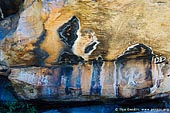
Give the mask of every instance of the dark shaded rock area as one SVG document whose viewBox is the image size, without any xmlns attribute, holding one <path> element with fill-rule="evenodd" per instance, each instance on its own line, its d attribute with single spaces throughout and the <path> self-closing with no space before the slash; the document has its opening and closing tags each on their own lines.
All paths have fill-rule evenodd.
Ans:
<svg viewBox="0 0 170 113">
<path fill-rule="evenodd" d="M 98 43 L 95 42 L 85 48 L 85 53 L 88 53 L 95 48 L 92 48 Z"/>
<path fill-rule="evenodd" d="M 19 10 L 21 6 L 21 4 L 25 1 L 23 0 L 0 0 L 0 7 L 2 11 L 2 15 L 0 12 L 0 20 L 1 20 L 4 18 L 9 16 L 13 14 L 16 14 Z M 2 17 L 3 14 L 3 18 Z"/>
<path fill-rule="evenodd" d="M 152 102 L 149 98 L 149 100 L 145 99 L 141 100 L 129 100 L 123 99 L 113 100 L 109 100 L 113 102 L 106 102 L 99 100 L 101 101 L 82 102 L 55 102 L 39 101 L 35 100 L 27 101 L 21 102 L 23 101 L 13 102 L 0 102 L 0 108 L 4 108 L 2 109 L 0 109 L 0 112 L 9 112 L 11 109 L 11 112 L 19 112 L 30 113 L 31 111 L 34 113 L 78 113 L 110 113 L 119 112 L 123 113 L 126 112 L 130 113 L 137 112 L 143 113 L 141 112 L 148 113 L 154 112 L 157 113 L 167 113 L 170 111 L 169 104 L 167 107 L 167 103 L 168 99 L 167 98 L 163 98 L 161 99 L 152 99 Z"/>
<path fill-rule="evenodd" d="M 11 72 L 11 68 L 10 70 L 9 66 L 6 66 L 8 65 L 4 62 L 2 60 L 0 63 L 0 75 L 8 77 L 6 76 L 10 76 L 9 75 Z"/>
<path fill-rule="evenodd" d="M 153 54 L 152 50 L 150 50 L 152 49 L 143 44 L 138 44 L 136 45 L 135 45 L 131 47 L 127 48 L 129 49 L 125 51 L 124 54 L 117 58 L 119 59 L 116 60 L 123 62 L 127 60 L 134 59 L 138 60 L 139 59 L 146 59 L 147 61 L 147 59 L 151 62 Z"/>
<path fill-rule="evenodd" d="M 102 84 L 100 84 L 100 79 L 101 81 L 100 77 L 101 79 L 100 75 L 101 76 L 102 67 L 103 63 L 102 58 L 98 58 L 98 60 L 96 60 L 92 61 L 93 68 L 92 77 L 91 85 L 90 94 L 93 95 L 101 95 L 101 92 Z"/>
<path fill-rule="evenodd" d="M 34 44 L 36 48 L 33 50 L 33 51 L 35 55 L 36 60 L 35 65 L 38 66 L 43 66 L 46 64 L 44 62 L 47 57 L 48 59 L 49 54 L 47 52 L 40 48 L 40 44 L 44 41 L 46 35 L 46 31 L 44 31 L 37 42 Z"/>
<path fill-rule="evenodd" d="M 72 47 L 72 45 L 73 45 L 75 40 L 78 38 L 77 33 L 77 32 L 79 28 L 79 21 L 77 17 L 75 16 L 74 16 L 70 19 L 72 20 L 70 20 L 59 28 L 58 31 L 59 35 L 61 39 L 67 46 Z"/>
<path fill-rule="evenodd" d="M 56 64 L 61 65 L 65 64 L 64 65 L 66 64 L 67 65 L 74 65 L 84 61 L 84 59 L 80 57 L 69 51 L 65 50 L 62 52 L 61 53 L 58 60 Z"/>
<path fill-rule="evenodd" d="M 11 102 L 17 101 L 18 98 L 17 97 L 15 92 L 13 88 L 10 80 L 6 77 L 0 76 L 0 101 L 4 101 Z"/>
<path fill-rule="evenodd" d="M 0 7 L 2 11 L 4 18 L 6 17 L 7 17 L 13 14 L 16 14 L 19 10 L 21 6 L 21 4 L 25 1 L 23 0 L 0 0 Z M 0 20 L 3 19 L 2 17 L 1 19 L 2 15 L 0 14 Z"/>
</svg>

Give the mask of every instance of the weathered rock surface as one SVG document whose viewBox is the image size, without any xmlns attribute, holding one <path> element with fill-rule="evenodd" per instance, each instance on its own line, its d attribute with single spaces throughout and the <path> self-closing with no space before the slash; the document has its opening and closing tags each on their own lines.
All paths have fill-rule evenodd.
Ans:
<svg viewBox="0 0 170 113">
<path fill-rule="evenodd" d="M 61 54 L 65 49 L 78 56 L 83 58 L 85 60 L 96 59 L 100 55 L 106 60 L 115 60 L 120 55 L 130 46 L 140 43 L 142 43 L 152 48 L 154 53 L 158 55 L 161 55 L 169 59 L 169 29 L 168 25 L 169 21 L 169 14 L 170 10 L 169 6 L 170 2 L 167 0 L 161 2 L 156 0 L 127 0 L 126 2 L 120 1 L 88 1 L 90 0 L 78 1 L 76 0 L 64 2 L 63 0 L 55 1 L 56 0 L 49 1 L 45 0 L 41 1 L 36 1 L 26 0 L 24 6 L 25 9 L 21 12 L 20 17 L 16 31 L 13 34 L 12 38 L 8 39 L 8 41 L 5 35 L 0 38 L 4 38 L 1 42 L 3 47 L 2 50 L 3 50 L 9 65 L 34 65 L 38 58 L 43 57 L 42 61 L 44 65 L 51 65 L 56 64 Z M 35 52 L 38 47 L 41 53 Z M 42 42 L 37 45 L 37 41 Z M 41 38 L 42 35 L 45 38 Z"/>
<path fill-rule="evenodd" d="M 25 0 L 19 19 L 7 17 L 0 21 L 0 34 L 1 42 L 0 55 L 1 59 L 0 60 L 3 64 L 0 69 L 1 75 L 6 75 L 10 73 L 9 77 L 18 96 L 23 99 L 54 98 L 60 100 L 77 100 L 84 101 L 89 100 L 90 95 L 94 99 L 102 97 L 117 98 L 146 98 L 144 97 L 154 98 L 169 95 L 169 75 L 170 41 L 169 37 L 170 1 L 166 0 L 135 0 L 117 1 L 113 0 L 105 1 L 101 0 L 97 1 L 85 0 L 70 0 L 66 1 L 62 0 Z"/>
<path fill-rule="evenodd" d="M 10 16 L 5 19 L 1 21 L 0 22 L 0 40 L 2 40 L 5 36 L 6 38 L 11 36 L 15 31 L 17 27 L 19 16 L 17 15 L 13 15 L 11 16 Z M 1 48 L 2 50 L 2 47 Z"/>
<path fill-rule="evenodd" d="M 18 67 L 11 68 L 12 71 L 9 77 L 19 97 L 23 99 L 35 99 L 39 98 L 44 99 L 54 98 L 54 99 L 62 101 L 66 100 L 75 101 L 77 100 L 82 101 L 87 101 L 95 99 L 99 99 L 104 97 L 111 98 L 132 98 L 136 99 L 143 98 L 153 98 L 163 96 L 168 96 L 169 90 L 168 82 L 170 82 L 169 75 L 169 63 L 165 63 L 165 61 L 155 56 L 150 48 L 142 44 L 138 44 L 128 48 L 116 61 L 105 61 L 100 57 L 96 60 L 91 61 L 78 64 L 78 65 L 63 66 L 37 67 Z"/>
</svg>

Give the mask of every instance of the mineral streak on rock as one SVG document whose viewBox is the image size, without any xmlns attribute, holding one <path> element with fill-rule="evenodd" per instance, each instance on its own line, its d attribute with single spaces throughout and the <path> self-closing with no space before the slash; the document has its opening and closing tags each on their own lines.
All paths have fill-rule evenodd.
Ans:
<svg viewBox="0 0 170 113">
<path fill-rule="evenodd" d="M 63 9 L 64 5 L 63 1 L 55 2 L 57 1 L 51 0 L 53 1 L 48 1 L 44 0 L 43 3 L 43 8 L 41 14 L 42 18 L 44 21 L 44 27 L 47 32 L 47 35 L 45 39 L 41 45 L 41 48 L 46 51 L 49 55 L 49 57 L 44 61 L 48 64 L 54 63 L 58 60 L 60 53 L 63 49 L 65 46 L 64 42 L 62 42 L 60 37 L 57 31 L 60 27 L 66 23 L 74 16 L 70 9 L 70 11 L 64 11 L 63 13 Z M 64 12 L 64 16 L 63 14 Z"/>
<path fill-rule="evenodd" d="M 85 63 L 84 65 L 83 63 L 82 70 L 81 83 L 82 95 L 89 95 L 90 93 L 91 86 L 92 76 L 92 70 L 93 72 L 92 68 L 93 69 L 91 64 L 89 63 Z"/>
<path fill-rule="evenodd" d="M 104 62 L 100 56 L 98 59 L 88 63 L 81 64 L 70 66 L 64 66 L 44 68 L 43 67 L 17 68 L 13 68 L 11 74 L 9 78 L 12 82 L 19 96 L 24 99 L 34 99 L 38 97 L 40 98 L 44 97 L 55 96 L 58 98 L 63 98 L 75 96 L 83 98 L 82 96 L 85 95 L 91 96 L 94 95 L 107 96 L 111 98 L 117 98 L 116 96 L 125 98 L 129 98 L 134 96 L 138 96 L 137 92 L 144 96 L 149 94 L 143 95 L 143 90 L 147 88 L 152 86 L 152 79 L 150 70 L 151 70 L 150 64 L 152 59 L 148 51 L 150 49 L 143 45 L 139 44 L 128 50 L 116 61 L 116 65 L 114 65 L 114 62 Z M 19 88 L 19 86 L 25 84 L 23 87 Z M 118 92 L 115 93 L 117 86 Z M 115 74 L 115 68 L 118 71 Z M 145 56 L 147 53 L 148 57 Z M 122 58 L 125 60 L 120 60 Z M 134 59 L 134 55 L 136 56 Z"/>
<path fill-rule="evenodd" d="M 98 57 L 100 58 L 97 60 L 92 61 L 92 67 L 93 65 L 92 69 L 93 67 L 92 77 L 91 84 L 90 95 L 100 95 L 101 93 L 102 86 L 100 85 L 102 85 L 101 82 L 101 75 L 102 67 L 103 63 L 102 58 Z"/>
<path fill-rule="evenodd" d="M 92 49 L 93 51 L 93 48 L 96 44 L 96 42 L 93 43 L 85 48 L 85 53 L 89 53 Z"/>
<path fill-rule="evenodd" d="M 86 60 L 88 60 L 89 56 L 91 55 L 94 50 L 96 50 L 96 46 L 100 43 L 99 42 L 96 36 L 95 37 L 95 32 L 89 29 L 85 29 L 87 30 L 82 30 L 80 34 L 79 32 L 79 36 L 77 40 L 76 39 L 74 46 L 73 44 L 73 49 L 72 49 L 75 54 L 79 56 L 80 56 Z M 82 48 L 79 48 L 80 47 Z"/>
<path fill-rule="evenodd" d="M 56 64 L 61 65 L 63 64 L 68 65 L 72 65 L 79 64 L 79 63 L 84 61 L 84 59 L 80 57 L 69 51 L 65 50 L 63 50 L 60 55 Z"/>
<path fill-rule="evenodd" d="M 133 97 L 139 95 L 138 90 L 143 90 L 141 89 L 152 87 L 152 69 L 151 65 L 152 59 L 152 50 L 148 47 L 142 44 L 139 44 L 132 47 L 130 47 L 127 51 L 126 50 L 122 56 L 120 56 L 116 62 L 117 76 L 118 81 L 116 81 L 118 85 L 118 96 L 125 98 Z M 140 93 L 143 94 L 138 96 L 143 96 L 144 94 Z"/>
<path fill-rule="evenodd" d="M 162 68 L 165 66 L 165 62 L 163 60 L 162 62 L 162 57 L 159 57 L 155 56 L 154 58 L 153 56 L 152 63 L 152 71 L 154 76 L 153 77 L 153 82 L 154 84 L 152 88 L 151 89 L 151 93 L 154 93 L 157 88 L 159 88 L 164 77 L 162 72 Z"/>
<path fill-rule="evenodd" d="M 79 28 L 79 21 L 77 17 L 75 16 L 73 16 L 68 22 L 63 25 L 57 30 L 61 39 L 67 46 L 72 47 L 72 46 L 77 38 L 78 38 L 77 32 Z"/>
<path fill-rule="evenodd" d="M 158 65 L 161 70 L 158 70 L 161 72 L 157 73 L 157 77 L 159 77 L 155 80 L 154 78 L 155 82 L 157 79 L 157 83 L 156 84 L 159 84 L 159 88 L 158 85 L 157 86 L 157 88 L 155 89 L 154 90 L 151 94 L 151 95 L 155 95 L 160 93 L 163 94 L 168 92 L 169 93 L 170 92 L 169 89 L 170 75 L 169 77 L 170 73 L 170 66 L 169 62 L 167 63 L 165 63 L 161 65 Z M 158 72 L 157 70 L 156 72 Z M 158 75 L 159 74 L 161 75 Z"/>
<path fill-rule="evenodd" d="M 48 59 L 49 54 L 45 51 L 40 48 L 40 45 L 44 40 L 46 36 L 46 31 L 44 31 L 37 42 L 33 45 L 35 45 L 35 49 L 33 51 L 35 55 L 36 59 L 36 61 L 35 65 L 40 66 L 44 66 L 45 64 L 45 62 L 44 62 L 47 57 Z"/>
<path fill-rule="evenodd" d="M 170 92 L 168 85 L 170 81 L 169 77 L 170 69 L 169 63 L 164 62 L 160 64 L 158 61 L 162 62 L 162 58 L 160 56 L 159 60 L 154 60 L 157 59 L 150 48 L 142 44 L 136 44 L 136 45 L 129 47 L 117 60 L 112 62 L 110 61 L 103 61 L 102 57 L 100 57 L 96 60 L 68 66 L 48 67 L 35 67 L 17 68 L 13 68 L 9 78 L 13 84 L 13 86 L 19 97 L 23 99 L 27 99 L 46 98 L 48 101 L 48 97 L 58 100 L 67 100 L 71 99 L 72 101 L 79 97 L 80 102 L 81 101 L 89 100 L 85 97 L 93 97 L 93 96 L 113 98 L 146 98 L 144 97 L 154 98 L 158 97 L 162 93 L 166 93 Z"/>
<path fill-rule="evenodd" d="M 0 9 L 0 20 L 4 18 L 4 15 L 1 8 Z"/>
<path fill-rule="evenodd" d="M 24 68 L 12 68 L 12 70 L 11 74 L 9 78 L 12 82 L 16 92 L 20 98 L 25 99 L 29 99 L 44 98 L 52 97 L 57 99 L 62 98 L 73 97 L 77 97 L 85 95 L 89 96 L 92 95 L 100 95 L 101 87 L 102 86 L 98 86 L 94 87 L 94 85 L 99 85 L 100 83 L 100 76 L 96 75 L 101 73 L 94 73 L 98 71 L 99 70 L 95 69 L 94 68 L 93 74 L 91 68 L 88 66 L 93 67 L 91 63 L 91 65 L 86 65 L 78 64 L 80 65 L 70 66 L 64 66 L 49 68 L 36 67 Z M 94 76 L 99 77 L 95 79 Z M 95 84 L 91 83 L 95 81 Z"/>
<path fill-rule="evenodd" d="M 66 92 L 67 94 L 71 94 L 73 96 L 77 96 L 81 94 L 81 80 L 82 72 L 81 67 L 83 66 L 79 65 L 74 65 L 76 66 L 72 66 L 74 67 L 69 69 L 74 69 L 71 71 L 73 72 L 68 75 L 65 74 L 63 75 L 67 77 Z M 66 70 L 63 70 L 64 74 L 68 69 L 66 67 Z"/>
<path fill-rule="evenodd" d="M 101 72 L 101 78 L 104 78 L 100 80 L 102 81 L 101 86 L 102 86 L 101 95 L 109 97 L 117 98 L 116 97 L 117 94 L 115 93 L 116 91 L 115 92 L 116 88 L 115 89 L 116 85 L 116 83 L 115 85 L 117 78 L 116 80 L 116 75 L 115 77 L 116 73 L 113 71 L 116 71 L 116 66 L 115 68 L 114 62 L 103 62 L 103 64 Z"/>
<path fill-rule="evenodd" d="M 66 45 L 68 49 L 72 50 L 74 54 L 80 56 L 86 60 L 88 59 L 88 56 L 90 56 L 92 52 L 96 49 L 96 46 L 100 43 L 97 40 L 97 39 L 94 32 L 93 31 L 88 29 L 80 32 L 81 28 L 80 30 L 80 23 L 79 19 L 75 16 L 73 16 L 68 22 L 61 26 L 58 30 L 59 35 L 61 39 Z"/>
</svg>

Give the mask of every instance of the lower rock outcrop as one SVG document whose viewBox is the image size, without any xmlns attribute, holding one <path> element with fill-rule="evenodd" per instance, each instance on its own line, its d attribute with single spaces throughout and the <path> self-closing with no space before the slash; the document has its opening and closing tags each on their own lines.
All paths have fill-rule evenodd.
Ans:
<svg viewBox="0 0 170 113">
<path fill-rule="evenodd" d="M 169 63 L 165 63 L 165 60 L 154 60 L 159 58 L 153 53 L 152 49 L 142 44 L 138 44 L 128 48 L 122 55 L 120 55 L 116 61 L 105 61 L 100 57 L 96 60 L 91 61 L 72 65 L 66 65 L 43 67 L 15 67 L 11 68 L 11 73 L 9 77 L 8 77 L 12 83 L 19 98 L 24 99 L 44 99 L 49 100 L 52 98 L 57 101 L 76 101 L 77 99 L 80 101 L 88 101 L 90 97 L 91 100 L 106 98 L 131 98 L 135 99 L 146 98 L 157 98 L 161 96 L 167 96 L 170 90 L 169 89 L 168 82 L 170 81 L 169 76 Z"/>
</svg>

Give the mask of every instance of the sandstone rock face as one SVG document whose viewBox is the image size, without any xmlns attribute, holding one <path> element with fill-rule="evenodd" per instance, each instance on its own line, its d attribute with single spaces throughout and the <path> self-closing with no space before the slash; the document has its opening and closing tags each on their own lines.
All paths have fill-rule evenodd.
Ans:
<svg viewBox="0 0 170 113">
<path fill-rule="evenodd" d="M 24 6 L 25 10 L 21 12 L 20 17 L 17 28 L 11 39 L 6 40 L 5 36 L 0 36 L 5 39 L 2 41 L 3 49 L 8 58 L 8 65 L 33 65 L 37 64 L 38 58 L 42 58 L 41 62 L 45 62 L 40 64 L 48 65 L 52 65 L 57 64 L 61 54 L 65 51 L 70 54 L 75 55 L 82 58 L 87 61 L 93 59 L 95 59 L 99 56 L 106 60 L 115 60 L 120 55 L 130 46 L 140 43 L 142 43 L 152 48 L 154 53 L 158 55 L 161 55 L 169 59 L 169 42 L 168 33 L 169 29 L 168 24 L 169 1 L 165 1 L 161 2 L 154 0 L 137 0 L 139 1 L 128 0 L 127 2 L 103 1 L 70 1 L 66 2 L 62 1 L 45 1 L 47 0 L 40 1 L 36 1 L 26 0 Z M 36 51 L 39 49 L 40 53 Z M 5 45 L 8 45 L 7 49 Z M 11 51 L 10 53 L 7 51 Z"/>
<path fill-rule="evenodd" d="M 170 82 L 169 75 L 169 64 L 164 62 L 161 58 L 155 57 L 151 49 L 143 44 L 139 44 L 131 47 L 127 50 L 115 61 L 105 61 L 100 57 L 96 60 L 88 62 L 70 66 L 31 67 L 19 68 L 11 68 L 12 71 L 9 78 L 12 82 L 15 89 L 20 98 L 24 99 L 49 98 L 53 98 L 57 100 L 67 100 L 75 101 L 79 98 L 79 101 L 88 101 L 88 98 L 92 97 L 92 99 L 100 98 L 104 97 L 111 98 L 134 98 L 136 99 L 148 97 L 151 98 L 155 98 L 155 96 L 159 97 L 163 92 L 165 97 L 168 95 L 169 89 L 168 83 Z"/>
<path fill-rule="evenodd" d="M 71 99 L 88 100 L 85 95 L 98 97 L 121 98 L 143 98 L 148 97 L 152 98 L 169 95 L 169 71 L 170 41 L 169 37 L 170 1 L 166 0 L 127 0 L 125 1 L 121 0 L 117 1 L 113 0 L 101 0 L 97 1 L 89 0 L 70 0 L 66 1 L 62 0 L 25 0 L 23 6 L 23 11 L 14 19 L 9 17 L 0 21 L 0 33 L 1 43 L 0 54 L 2 65 L 0 70 L 2 75 L 6 75 L 10 73 L 9 77 L 18 96 L 23 99 L 33 99 L 50 97 L 63 100 Z M 3 25 L 7 22 L 6 26 Z"/>
</svg>

